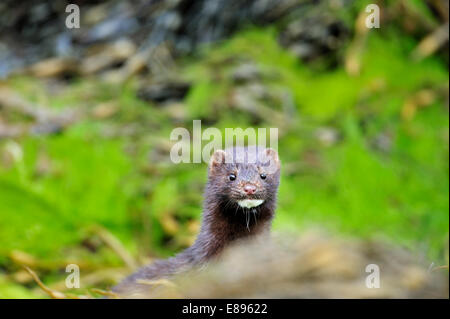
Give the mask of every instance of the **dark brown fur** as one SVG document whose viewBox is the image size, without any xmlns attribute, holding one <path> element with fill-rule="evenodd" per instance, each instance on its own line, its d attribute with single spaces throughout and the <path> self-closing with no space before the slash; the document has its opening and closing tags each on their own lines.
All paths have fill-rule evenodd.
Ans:
<svg viewBox="0 0 450 319">
<path fill-rule="evenodd" d="M 226 247 L 237 240 L 266 234 L 270 231 L 271 222 L 275 212 L 276 196 L 279 183 L 280 167 L 277 153 L 271 149 L 260 149 L 256 147 L 228 149 L 224 151 L 219 150 L 212 155 L 209 167 L 208 180 L 205 190 L 205 196 L 201 230 L 194 244 L 174 257 L 164 260 L 157 261 L 140 269 L 112 289 L 117 293 L 139 293 L 148 288 L 148 285 L 139 285 L 138 280 L 152 280 L 164 278 L 189 270 L 206 262 L 215 257 Z M 249 209 L 240 207 L 236 202 L 242 199 L 265 199 L 264 203 L 257 207 Z M 255 194 L 247 195 L 243 190 L 243 186 L 249 184 L 253 185 L 257 188 Z M 236 178 L 233 182 L 229 178 L 229 174 L 234 174 Z M 257 160 L 252 161 L 253 157 L 247 154 L 257 154 Z M 261 172 L 267 176 L 264 180 L 260 177 Z M 262 158 L 269 159 L 269 161 L 262 160 Z M 234 158 L 229 156 L 234 154 Z"/>
</svg>

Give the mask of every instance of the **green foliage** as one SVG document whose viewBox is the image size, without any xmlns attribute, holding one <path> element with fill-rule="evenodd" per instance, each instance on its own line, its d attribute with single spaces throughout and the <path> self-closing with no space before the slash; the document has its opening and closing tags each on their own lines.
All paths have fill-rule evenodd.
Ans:
<svg viewBox="0 0 450 319">
<path fill-rule="evenodd" d="M 59 257 L 62 248 L 79 242 L 87 225 L 101 224 L 113 230 L 120 228 L 122 232 L 127 229 L 128 219 L 126 210 L 130 195 L 127 191 L 125 177 L 130 168 L 130 163 L 121 150 L 120 141 L 90 140 L 83 137 L 83 127 L 74 127 L 62 136 L 54 136 L 46 138 L 26 138 L 22 144 L 24 157 L 15 163 L 14 167 L 3 171 L 0 180 L 0 224 L 2 228 L 0 235 L 0 256 L 4 257 L 13 249 L 29 251 L 41 258 L 50 259 Z M 51 170 L 48 174 L 40 175 L 39 166 L 48 165 Z M 14 225 L 14 227 L 4 227 L 7 225 Z"/>
<path fill-rule="evenodd" d="M 27 299 L 31 299 L 36 298 L 36 295 L 21 285 L 12 283 L 8 281 L 2 276 L 0 276 L 0 299 L 10 299 L 14 298 Z"/>
<path fill-rule="evenodd" d="M 437 91 L 448 88 L 448 70 L 436 56 L 413 63 L 410 54 L 417 41 L 392 29 L 370 34 L 361 59 L 362 68 L 359 76 L 348 76 L 341 63 L 337 68 L 317 71 L 303 64 L 278 45 L 276 29 L 249 29 L 214 47 L 205 48 L 200 55 L 179 61 L 180 76 L 192 82 L 192 87 L 184 102 L 187 115 L 183 125 L 190 130 L 193 119 L 202 119 L 223 131 L 227 127 L 272 127 L 270 119 L 255 120 L 253 116 L 230 108 L 230 96 L 236 86 L 230 78 L 233 68 L 243 61 L 252 62 L 262 70 L 261 82 L 270 94 L 286 90 L 292 97 L 295 110 L 294 125 L 280 138 L 279 149 L 283 171 L 275 229 L 298 232 L 316 226 L 350 235 L 368 238 L 379 237 L 404 245 L 438 263 L 446 259 L 449 223 L 448 116 L 444 98 L 437 96 L 431 103 L 418 108 L 412 119 L 405 119 L 402 113 L 405 102 L 421 90 L 429 89 Z M 121 260 L 106 247 L 91 253 L 83 245 L 92 226 L 101 225 L 118 237 L 132 254 L 168 255 L 188 245 L 188 239 L 195 235 L 187 225 L 199 218 L 206 173 L 206 165 L 174 165 L 168 161 L 169 155 L 161 151 L 161 140 L 167 141 L 171 130 L 176 126 L 165 109 L 137 99 L 135 83 L 112 85 L 86 79 L 71 84 L 59 94 L 52 96 L 38 80 L 18 77 L 8 83 L 32 101 L 43 102 L 54 107 L 92 107 L 103 102 L 116 101 L 121 109 L 110 118 L 102 120 L 89 119 L 75 125 L 61 134 L 42 137 L 28 137 L 0 143 L 0 150 L 6 154 L 13 143 L 18 144 L 24 155 L 0 167 L 0 268 L 13 272 L 19 268 L 11 263 L 10 253 L 15 250 L 26 252 L 43 262 L 68 259 L 89 260 L 101 267 L 120 266 Z M 24 297 L 35 296 L 26 289 L 11 282 L 12 278 L 0 276 L 0 297 Z M 317 128 L 330 127 L 339 132 L 339 138 L 331 145 L 322 145 L 316 138 Z M 275 99 L 262 101 L 263 105 L 278 110 L 282 109 L 281 102 Z M 170 232 L 162 219 L 170 215 L 177 230 L 176 235 Z M 60 268 L 45 274 L 44 281 L 60 278 Z M 387 135 L 389 143 L 386 149 L 377 146 L 377 139 Z"/>
</svg>

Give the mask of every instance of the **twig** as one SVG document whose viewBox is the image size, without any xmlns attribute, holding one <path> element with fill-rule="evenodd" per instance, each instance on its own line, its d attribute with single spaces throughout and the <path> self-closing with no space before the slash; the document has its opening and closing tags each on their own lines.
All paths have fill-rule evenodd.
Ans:
<svg viewBox="0 0 450 319">
<path fill-rule="evenodd" d="M 421 60 L 433 54 L 434 53 L 447 42 L 449 41 L 449 23 L 447 22 L 435 30 L 430 34 L 423 39 L 414 50 L 412 54 L 413 59 L 417 61 L 417 60 Z"/>
<path fill-rule="evenodd" d="M 359 75 L 361 68 L 361 60 L 362 56 L 366 43 L 369 29 L 366 27 L 365 22 L 367 15 L 366 11 L 362 11 L 358 16 L 355 25 L 355 36 L 353 40 L 348 49 L 347 53 L 345 57 L 345 68 L 346 72 L 350 75 L 355 76 Z"/>
<path fill-rule="evenodd" d="M 119 295 L 111 291 L 107 291 L 95 288 L 91 288 L 90 291 L 101 295 L 104 296 L 112 297 L 116 299 L 118 299 L 120 298 Z"/>
<path fill-rule="evenodd" d="M 431 272 L 436 271 L 434 270 L 447 269 L 448 271 L 449 267 L 448 265 L 441 265 L 443 266 L 438 266 L 431 269 Z"/>
<path fill-rule="evenodd" d="M 51 298 L 56 299 L 66 299 L 67 297 L 65 294 L 58 291 L 53 290 L 47 287 L 39 278 L 35 272 L 28 267 L 27 266 L 23 266 L 26 271 L 31 275 L 34 280 L 44 292 L 48 294 Z"/>
<path fill-rule="evenodd" d="M 125 267 L 118 269 L 114 268 L 110 269 L 105 269 L 103 268 L 99 270 L 90 273 L 83 276 L 83 284 L 86 286 L 96 286 L 100 283 L 108 281 L 116 281 L 123 277 L 128 271 Z M 66 288 L 65 279 L 57 282 L 50 285 L 50 288 L 55 290 L 64 291 Z"/>
</svg>

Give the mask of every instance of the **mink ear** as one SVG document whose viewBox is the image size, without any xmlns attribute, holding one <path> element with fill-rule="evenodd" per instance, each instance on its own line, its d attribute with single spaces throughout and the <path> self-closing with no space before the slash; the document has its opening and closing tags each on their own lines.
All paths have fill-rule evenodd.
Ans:
<svg viewBox="0 0 450 319">
<path fill-rule="evenodd" d="M 280 163 L 277 151 L 271 148 L 267 148 L 265 151 L 265 156 L 266 156 L 268 161 L 269 161 L 268 165 L 268 169 L 276 171 L 277 170 L 280 168 Z"/>
<path fill-rule="evenodd" d="M 225 163 L 225 158 L 226 154 L 225 151 L 221 150 L 216 150 L 212 155 L 210 159 L 209 166 L 210 171 L 212 171 L 224 163 Z"/>
</svg>

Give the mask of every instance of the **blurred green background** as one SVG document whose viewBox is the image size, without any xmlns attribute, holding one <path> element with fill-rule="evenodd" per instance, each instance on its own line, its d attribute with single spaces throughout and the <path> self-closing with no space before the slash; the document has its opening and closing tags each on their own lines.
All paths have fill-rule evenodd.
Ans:
<svg viewBox="0 0 450 319">
<path fill-rule="evenodd" d="M 192 129 L 192 119 L 202 119 L 202 128 L 217 127 L 223 132 L 226 127 L 278 127 L 280 135 L 278 148 L 282 164 L 282 177 L 274 231 L 299 234 L 312 228 L 318 228 L 348 236 L 383 240 L 406 247 L 418 256 L 438 265 L 448 265 L 449 191 L 448 41 L 446 50 L 418 57 L 414 53 L 425 34 L 420 30 L 408 29 L 399 15 L 381 21 L 381 29 L 362 30 L 356 22 L 367 2 L 360 2 L 333 12 L 350 32 L 343 45 L 331 53 L 306 62 L 279 44 L 280 23 L 258 26 L 246 25 L 219 42 L 201 46 L 194 53 L 175 58 L 168 72 L 169 81 L 182 81 L 190 84 L 187 94 L 177 101 L 163 104 L 140 98 L 139 89 L 146 86 L 145 77 L 132 76 L 123 81 L 116 82 L 100 76 L 76 76 L 67 80 L 56 80 L 25 74 L 12 74 L 1 82 L 3 98 L 12 92 L 32 104 L 46 105 L 56 112 L 69 109 L 83 109 L 83 116 L 55 134 L 27 134 L 0 138 L 0 298 L 33 298 L 46 296 L 23 269 L 24 264 L 36 271 L 45 284 L 57 290 L 64 290 L 65 266 L 70 262 L 81 266 L 82 289 L 72 293 L 86 293 L 89 287 L 108 288 L 137 264 L 170 255 L 190 245 L 198 232 L 203 190 L 206 179 L 206 164 L 174 164 L 170 162 L 170 131 L 177 126 Z M 409 6 L 424 19 L 437 26 L 440 22 L 422 1 L 410 1 Z M 29 123 L 29 119 L 5 109 L 0 112 L 0 123 Z M 384 10 L 394 10 L 396 2 L 384 2 Z"/>
</svg>

